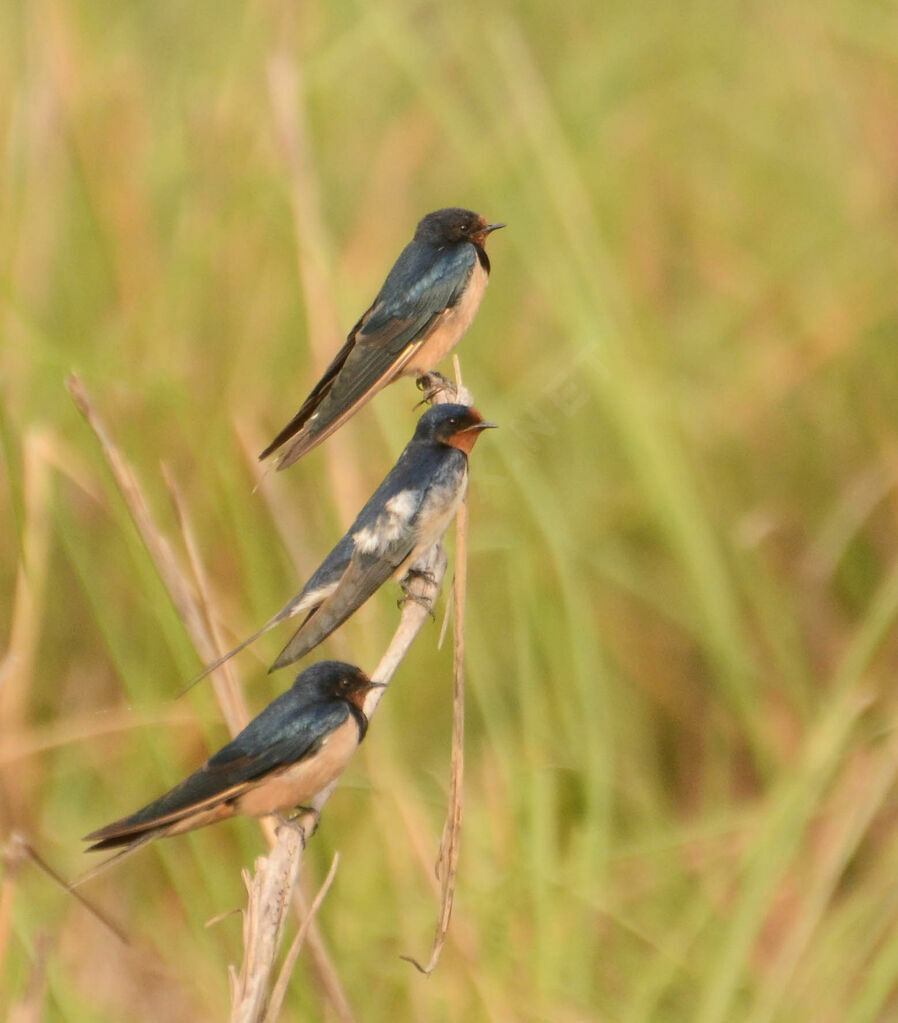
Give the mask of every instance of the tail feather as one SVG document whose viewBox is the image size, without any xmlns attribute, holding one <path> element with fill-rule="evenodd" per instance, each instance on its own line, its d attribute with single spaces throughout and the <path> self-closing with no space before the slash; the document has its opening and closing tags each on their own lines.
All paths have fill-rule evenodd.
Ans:
<svg viewBox="0 0 898 1023">
<path fill-rule="evenodd" d="M 128 842 L 125 847 L 79 876 L 71 882 L 71 887 L 76 888 L 102 873 L 111 866 L 130 855 L 142 846 L 155 838 L 157 828 L 140 834 L 136 837 L 132 834 L 98 842 L 88 848 L 86 852 L 106 850 Z"/>
<path fill-rule="evenodd" d="M 270 619 L 254 633 L 243 641 L 208 665 L 199 673 L 190 680 L 179 696 L 183 696 L 198 683 L 237 654 L 253 643 L 268 631 L 283 621 L 305 610 L 308 605 L 308 598 L 302 594 L 286 605 L 283 609 Z"/>
</svg>

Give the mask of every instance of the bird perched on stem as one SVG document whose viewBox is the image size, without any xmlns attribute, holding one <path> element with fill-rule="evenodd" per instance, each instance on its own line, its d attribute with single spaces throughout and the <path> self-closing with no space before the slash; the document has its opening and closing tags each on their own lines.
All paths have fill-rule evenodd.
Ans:
<svg viewBox="0 0 898 1023">
<path fill-rule="evenodd" d="M 232 740 L 185 780 L 140 810 L 87 835 L 85 840 L 93 843 L 87 851 L 126 846 L 127 851 L 155 838 L 183 833 L 240 814 L 257 817 L 301 807 L 339 775 L 366 733 L 368 721 L 363 708 L 367 692 L 376 686 L 359 667 L 336 661 L 321 661 L 299 673 L 292 687 L 273 701 Z"/>
<path fill-rule="evenodd" d="M 485 421 L 474 407 L 450 403 L 436 405 L 422 415 L 412 438 L 393 467 L 342 538 L 311 577 L 300 593 L 254 634 L 203 670 L 191 686 L 280 622 L 307 611 L 308 616 L 269 669 L 273 671 L 300 659 L 341 625 L 390 577 L 402 579 L 418 557 L 441 538 L 466 491 L 468 475 L 468 456 L 481 432 L 496 425 Z"/>
<path fill-rule="evenodd" d="M 285 469 L 323 441 L 386 385 L 404 375 L 420 375 L 435 367 L 455 346 L 471 324 L 480 304 L 489 278 L 490 262 L 484 247 L 489 233 L 506 225 L 491 224 L 473 211 L 452 207 L 429 213 L 418 223 L 413 240 L 403 250 L 374 301 L 349 333 L 347 340 L 294 417 L 258 457 L 262 460 L 282 448 L 276 469 Z"/>
</svg>

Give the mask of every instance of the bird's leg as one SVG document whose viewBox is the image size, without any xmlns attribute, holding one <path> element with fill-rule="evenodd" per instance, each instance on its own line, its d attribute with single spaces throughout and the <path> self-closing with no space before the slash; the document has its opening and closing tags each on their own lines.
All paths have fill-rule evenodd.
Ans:
<svg viewBox="0 0 898 1023">
<path fill-rule="evenodd" d="M 432 402 L 435 396 L 444 391 L 454 394 L 456 389 L 454 384 L 442 374 L 433 370 L 416 377 L 416 385 L 423 394 L 421 404 Z"/>
<path fill-rule="evenodd" d="M 321 814 L 319 810 L 310 806 L 299 806 L 296 809 L 294 820 L 310 814 L 313 818 L 310 830 L 303 832 L 303 837 L 304 843 L 316 833 L 321 819 Z"/>
<path fill-rule="evenodd" d="M 432 619 L 436 620 L 432 598 L 410 592 L 410 586 L 414 580 L 421 579 L 431 586 L 437 586 L 436 576 L 430 571 L 410 568 L 399 582 L 403 592 L 403 597 L 397 602 L 397 606 L 401 609 L 407 601 L 411 600 L 425 609 Z"/>
<path fill-rule="evenodd" d="M 271 814 L 284 826 L 294 826 L 303 817 L 307 815 L 312 815 L 314 819 L 313 825 L 311 830 L 306 837 L 310 837 L 316 831 L 320 821 L 320 812 L 312 806 L 302 805 L 298 805 L 286 815 L 279 811 L 275 811 Z"/>
<path fill-rule="evenodd" d="M 405 589 L 409 586 L 414 579 L 420 579 L 432 586 L 437 586 L 437 579 L 434 573 L 428 570 L 410 567 L 406 572 L 400 584 Z"/>
</svg>

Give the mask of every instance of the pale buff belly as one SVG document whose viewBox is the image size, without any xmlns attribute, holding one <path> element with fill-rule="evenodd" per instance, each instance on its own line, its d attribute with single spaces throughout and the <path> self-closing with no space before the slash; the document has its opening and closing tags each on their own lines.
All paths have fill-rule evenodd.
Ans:
<svg viewBox="0 0 898 1023">
<path fill-rule="evenodd" d="M 420 375 L 431 370 L 453 349 L 469 327 L 480 306 L 488 280 L 489 275 L 477 258 L 469 284 L 462 298 L 453 306 L 445 311 L 436 321 L 433 328 L 419 349 L 406 364 L 402 371 L 404 375 Z"/>
<path fill-rule="evenodd" d="M 289 810 L 295 807 L 305 805 L 341 773 L 359 745 L 359 729 L 355 717 L 351 716 L 330 735 L 323 746 L 314 756 L 291 767 L 243 794 L 235 802 L 235 811 L 251 816 L 262 816 L 277 811 Z"/>
</svg>

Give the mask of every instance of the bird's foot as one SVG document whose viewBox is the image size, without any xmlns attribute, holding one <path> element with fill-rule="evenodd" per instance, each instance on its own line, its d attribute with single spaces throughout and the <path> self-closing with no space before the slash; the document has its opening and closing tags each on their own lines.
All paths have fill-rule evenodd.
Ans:
<svg viewBox="0 0 898 1023">
<path fill-rule="evenodd" d="M 425 609 L 432 619 L 437 620 L 433 608 L 434 602 L 432 598 L 424 595 L 412 593 L 410 589 L 412 583 L 416 580 L 422 580 L 433 588 L 439 584 L 436 575 L 431 571 L 424 569 L 409 568 L 399 582 L 404 595 L 397 602 L 397 608 L 402 609 L 406 602 L 410 600 L 418 604 Z"/>
<path fill-rule="evenodd" d="M 311 806 L 299 805 L 292 810 L 287 814 L 276 811 L 272 814 L 277 820 L 281 826 L 292 827 L 298 827 L 300 821 L 306 816 L 311 815 L 313 819 L 311 829 L 307 831 L 302 828 L 304 841 L 311 837 L 317 830 L 321 816 L 320 811 Z"/>
<path fill-rule="evenodd" d="M 397 602 L 397 608 L 402 609 L 407 602 L 411 601 L 422 607 L 435 622 L 436 616 L 433 609 L 433 601 L 427 597 L 420 595 L 411 593 L 403 586 L 404 594 Z"/>
<path fill-rule="evenodd" d="M 408 588 L 413 580 L 420 579 L 432 586 L 436 586 L 438 581 L 436 575 L 431 571 L 424 569 L 417 569 L 412 567 L 407 570 L 401 582 L 404 592 L 408 593 Z"/>
<path fill-rule="evenodd" d="M 312 821 L 310 830 L 304 832 L 304 839 L 307 840 L 315 834 L 320 823 L 321 815 L 319 810 L 310 806 L 298 806 L 295 811 L 295 819 L 299 819 L 306 816 L 311 815 Z"/>
<path fill-rule="evenodd" d="M 455 385 L 447 377 L 434 370 L 427 373 L 422 374 L 416 378 L 416 386 L 424 393 L 420 404 L 431 403 L 436 396 L 445 391 L 455 394 Z"/>
</svg>

